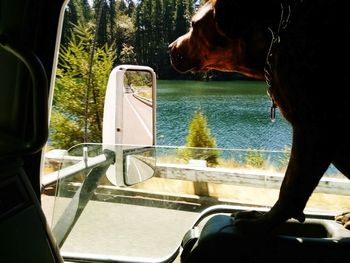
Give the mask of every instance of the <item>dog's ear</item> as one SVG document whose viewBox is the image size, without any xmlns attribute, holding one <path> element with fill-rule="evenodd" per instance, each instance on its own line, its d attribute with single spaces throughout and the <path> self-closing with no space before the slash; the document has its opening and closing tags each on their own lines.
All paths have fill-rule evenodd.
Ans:
<svg viewBox="0 0 350 263">
<path fill-rule="evenodd" d="M 257 30 L 257 27 L 266 28 L 277 21 L 279 21 L 280 8 L 281 8 L 278 0 L 270 0 L 266 1 L 260 0 L 216 0 L 214 6 L 215 21 L 217 22 L 218 30 L 228 37 L 231 38 L 238 38 L 250 33 L 253 30 Z"/>
</svg>

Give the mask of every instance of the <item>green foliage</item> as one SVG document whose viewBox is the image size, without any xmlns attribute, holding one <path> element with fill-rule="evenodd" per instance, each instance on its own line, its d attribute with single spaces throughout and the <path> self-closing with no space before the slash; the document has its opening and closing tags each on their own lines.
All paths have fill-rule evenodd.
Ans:
<svg viewBox="0 0 350 263">
<path fill-rule="evenodd" d="M 56 74 L 56 82 L 50 128 L 50 140 L 53 147 L 67 149 L 73 145 L 84 141 L 84 136 L 85 118 L 87 118 L 88 127 L 88 140 L 91 142 L 101 142 L 103 110 L 104 98 L 109 74 L 112 70 L 113 62 L 115 58 L 115 51 L 112 46 L 105 45 L 96 49 L 94 54 L 89 92 L 89 108 L 85 117 L 86 96 L 89 74 L 89 60 L 93 39 L 94 26 L 90 24 L 85 25 L 79 24 L 73 28 L 71 39 L 66 47 L 62 45 L 59 56 L 59 63 Z"/>
<path fill-rule="evenodd" d="M 116 46 L 117 53 L 117 62 L 120 64 L 137 64 L 137 57 L 135 52 L 134 43 L 135 27 L 132 18 L 124 14 L 120 14 L 116 20 L 116 29 L 114 33 L 114 42 Z"/>
<path fill-rule="evenodd" d="M 131 0 L 70 0 L 65 10 L 65 16 L 62 37 L 62 44 L 66 47 L 70 40 L 70 33 L 75 25 L 79 23 L 84 24 L 92 23 L 97 24 L 97 46 L 101 48 L 104 44 L 115 45 L 116 51 L 116 64 L 129 63 L 148 65 L 154 69 L 159 77 L 164 79 L 179 78 L 196 78 L 199 74 L 178 74 L 171 66 L 168 54 L 168 45 L 189 29 L 191 17 L 195 9 L 195 1 L 191 0 L 141 0 L 137 1 Z"/>
<path fill-rule="evenodd" d="M 216 148 L 216 142 L 215 137 L 211 135 L 210 129 L 208 128 L 207 119 L 204 114 L 200 111 L 196 111 L 189 125 L 189 132 L 187 138 L 186 148 L 179 150 L 178 152 L 178 156 L 186 160 L 195 159 L 206 160 L 209 166 L 214 166 L 218 164 L 218 160 L 219 154 L 218 150 L 212 148 Z"/>
<path fill-rule="evenodd" d="M 193 1 L 189 0 L 142 0 L 137 4 L 135 15 L 135 43 L 134 45 L 138 63 L 150 66 L 156 71 L 160 78 L 171 78 L 172 76 L 177 74 L 171 66 L 169 60 L 168 51 L 168 45 L 181 35 L 187 31 L 189 27 L 190 21 L 194 7 Z"/>
<path fill-rule="evenodd" d="M 131 46 L 129 46 L 125 44 L 123 44 L 123 47 L 120 53 L 120 59 L 121 64 L 137 64 L 136 57 L 136 53 L 135 55 L 134 48 Z"/>
<path fill-rule="evenodd" d="M 263 152 L 257 150 L 249 149 L 245 157 L 245 161 L 247 165 L 256 168 L 260 168 L 264 167 L 265 163 L 265 157 Z"/>
<path fill-rule="evenodd" d="M 64 45 L 66 45 L 69 41 L 70 35 L 72 30 L 75 24 L 82 23 L 84 24 L 90 22 L 93 17 L 93 11 L 88 2 L 88 0 L 70 0 L 67 5 L 65 9 L 65 18 L 63 22 L 62 42 L 60 42 Z"/>
<path fill-rule="evenodd" d="M 180 34 L 179 35 L 183 34 L 187 32 L 189 26 L 190 16 L 191 14 L 188 13 L 187 10 L 185 1 L 181 0 L 177 0 L 176 10 L 175 15 L 175 31 Z"/>
<path fill-rule="evenodd" d="M 151 88 L 152 86 L 152 76 L 149 72 L 133 71 L 127 71 L 124 76 L 124 85 L 126 86 L 130 84 L 137 87 L 147 87 Z"/>
</svg>

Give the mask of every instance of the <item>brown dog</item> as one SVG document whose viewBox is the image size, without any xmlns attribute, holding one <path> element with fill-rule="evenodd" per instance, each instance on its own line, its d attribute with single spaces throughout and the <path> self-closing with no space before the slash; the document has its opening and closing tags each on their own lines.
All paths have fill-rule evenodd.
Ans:
<svg viewBox="0 0 350 263">
<path fill-rule="evenodd" d="M 206 3 L 193 18 L 191 30 L 169 45 L 172 65 L 181 72 L 215 69 L 225 71 L 238 72 L 257 79 L 264 79 L 264 70 L 269 84 L 269 92 L 275 104 L 293 127 L 293 139 L 290 161 L 280 191 L 278 200 L 269 212 L 256 218 L 254 213 L 240 213 L 237 218 L 251 218 L 249 222 L 242 220 L 245 224 L 270 230 L 280 223 L 290 218 L 295 218 L 302 222 L 305 218 L 303 211 L 310 196 L 328 167 L 332 163 L 346 176 L 350 179 L 350 87 L 350 50 L 347 39 L 350 34 L 350 25 L 342 1 L 338 0 L 302 1 L 304 0 L 213 0 Z"/>
</svg>

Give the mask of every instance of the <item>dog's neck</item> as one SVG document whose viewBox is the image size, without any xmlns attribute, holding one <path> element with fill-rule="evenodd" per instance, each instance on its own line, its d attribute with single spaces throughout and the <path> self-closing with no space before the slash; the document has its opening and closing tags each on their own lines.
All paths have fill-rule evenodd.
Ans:
<svg viewBox="0 0 350 263">
<path fill-rule="evenodd" d="M 272 75 L 271 70 L 272 72 L 271 58 L 270 53 L 271 55 L 271 49 L 273 45 L 279 42 L 280 35 L 281 31 L 286 30 L 292 18 L 293 13 L 305 0 L 287 0 L 279 1 L 275 0 L 273 4 L 279 4 L 281 9 L 280 14 L 280 21 L 276 24 L 271 24 L 268 28 L 272 35 L 272 39 L 270 48 L 267 55 L 265 70 L 265 76 L 266 82 L 268 86 L 268 94 L 271 99 L 271 104 L 270 117 L 273 122 L 275 121 L 276 111 L 277 105 L 273 96 L 273 89 L 271 85 L 272 79 Z M 271 20 L 272 23 L 275 20 Z"/>
</svg>

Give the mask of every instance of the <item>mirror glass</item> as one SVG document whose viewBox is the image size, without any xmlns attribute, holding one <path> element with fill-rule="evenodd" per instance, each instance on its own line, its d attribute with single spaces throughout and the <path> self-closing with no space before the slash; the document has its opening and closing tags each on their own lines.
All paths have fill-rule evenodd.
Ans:
<svg viewBox="0 0 350 263">
<path fill-rule="evenodd" d="M 124 156 L 123 161 L 124 159 L 124 185 L 130 186 L 144 181 L 152 177 L 154 173 L 156 164 L 155 161 L 155 151 L 153 147 L 133 147 L 135 148 L 130 148 L 123 151 Z"/>
<path fill-rule="evenodd" d="M 153 109 L 154 111 L 153 102 L 153 86 L 152 75 L 150 72 L 130 69 L 125 72 L 123 82 L 123 113 L 122 132 L 123 130 L 122 144 L 152 145 L 154 144 L 154 118 Z"/>
<path fill-rule="evenodd" d="M 150 145 L 154 144 L 153 91 L 153 87 L 152 74 L 148 71 L 130 69 L 125 72 L 123 82 L 123 121 L 122 125 L 123 135 L 122 143 L 125 144 Z M 124 168 L 123 166 L 124 178 L 124 184 L 130 186 L 144 181 L 152 177 L 154 173 L 155 161 L 153 154 L 153 149 L 148 147 L 136 147 L 123 151 Z"/>
</svg>

